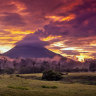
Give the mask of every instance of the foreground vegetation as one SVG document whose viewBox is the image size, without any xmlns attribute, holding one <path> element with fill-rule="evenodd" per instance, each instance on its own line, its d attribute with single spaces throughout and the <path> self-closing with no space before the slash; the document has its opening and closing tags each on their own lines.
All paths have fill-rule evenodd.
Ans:
<svg viewBox="0 0 96 96">
<path fill-rule="evenodd" d="M 64 78 L 60 81 L 46 81 L 40 80 L 42 75 L 43 74 L 28 74 L 12 75 L 0 75 L 0 96 L 96 96 L 96 86 L 94 82 L 93 86 L 92 84 L 90 84 L 79 82 L 83 80 L 84 81 L 90 82 L 90 80 L 90 79 L 88 81 L 88 75 L 91 80 L 92 81 L 96 81 L 95 79 L 96 75 L 96 73 L 71 73 L 67 75 L 64 75 Z M 93 78 L 94 76 L 94 80 L 92 80 L 92 76 Z M 85 79 L 84 77 L 85 75 Z"/>
</svg>

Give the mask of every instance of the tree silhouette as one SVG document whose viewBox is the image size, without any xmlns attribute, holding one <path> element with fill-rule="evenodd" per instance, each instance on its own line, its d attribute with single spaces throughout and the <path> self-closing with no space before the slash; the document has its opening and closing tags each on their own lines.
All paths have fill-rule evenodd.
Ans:
<svg viewBox="0 0 96 96">
<path fill-rule="evenodd" d="M 95 72 L 96 70 L 96 61 L 94 60 L 95 61 L 91 61 L 89 68 L 89 69 L 91 72 Z"/>
</svg>

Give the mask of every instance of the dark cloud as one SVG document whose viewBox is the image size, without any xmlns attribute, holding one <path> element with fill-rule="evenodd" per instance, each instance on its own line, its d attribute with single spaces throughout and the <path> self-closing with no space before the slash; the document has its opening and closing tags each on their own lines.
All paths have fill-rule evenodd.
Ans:
<svg viewBox="0 0 96 96">
<path fill-rule="evenodd" d="M 16 5 L 15 7 L 14 4 L 10 3 L 13 1 L 11 0 L 0 0 L 0 14 L 2 14 L 4 12 L 9 12 L 7 11 L 12 12 L 16 11 L 17 7 L 16 9 Z"/>
<path fill-rule="evenodd" d="M 68 55 L 79 55 L 81 54 L 77 51 L 71 50 L 63 50 L 62 53 L 64 53 Z"/>
<path fill-rule="evenodd" d="M 19 42 L 16 44 L 22 46 L 22 45 L 26 45 L 27 46 L 28 45 L 40 47 L 44 47 L 44 46 L 48 45 L 48 42 L 41 41 L 39 37 L 36 35 L 30 34 L 28 35 L 24 38 L 22 38 L 24 39 Z"/>
<path fill-rule="evenodd" d="M 73 10 L 69 11 L 72 12 L 73 14 L 73 12 L 78 14 L 79 13 L 82 11 L 86 10 L 86 11 L 90 10 L 89 11 L 94 9 L 95 7 L 96 9 L 96 0 L 83 0 L 82 4 L 79 5 L 74 7 Z"/>
<path fill-rule="evenodd" d="M 18 26 L 25 26 L 26 24 L 23 19 L 22 16 L 18 15 L 20 14 L 14 13 L 5 13 L 5 15 L 2 20 L 5 25 Z"/>
<path fill-rule="evenodd" d="M 27 8 L 25 11 L 30 12 L 34 12 L 34 9 L 36 14 L 36 10 L 40 12 L 42 11 L 42 13 L 45 12 L 43 13 L 48 13 L 53 12 L 57 9 L 64 5 L 63 1 L 64 2 L 63 0 L 58 0 L 60 1 L 56 0 L 50 0 L 52 1 L 44 0 L 26 0 L 28 1 L 24 0 L 18 0 L 18 2 L 21 2 L 25 4 Z M 49 6 L 50 6 L 50 7 L 49 8 Z"/>
</svg>

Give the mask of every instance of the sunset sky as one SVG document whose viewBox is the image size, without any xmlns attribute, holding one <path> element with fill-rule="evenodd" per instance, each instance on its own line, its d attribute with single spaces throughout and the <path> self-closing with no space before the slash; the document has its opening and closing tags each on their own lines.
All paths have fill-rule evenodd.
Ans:
<svg viewBox="0 0 96 96">
<path fill-rule="evenodd" d="M 32 37 L 34 37 L 27 40 L 27 42 L 33 42 L 35 37 L 37 38 L 37 36 L 40 40 L 45 42 L 46 44 L 43 46 L 50 50 L 54 52 L 63 55 L 61 56 L 66 56 L 76 60 L 77 58 L 80 62 L 81 61 L 85 58 L 96 58 L 96 0 L 0 0 L 0 53 L 3 53 L 9 50 L 15 46 L 22 40 L 26 37 L 30 35 Z"/>
</svg>

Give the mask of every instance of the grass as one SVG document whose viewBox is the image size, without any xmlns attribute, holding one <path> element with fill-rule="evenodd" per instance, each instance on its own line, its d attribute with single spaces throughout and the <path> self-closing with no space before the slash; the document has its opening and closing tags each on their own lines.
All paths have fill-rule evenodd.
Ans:
<svg viewBox="0 0 96 96">
<path fill-rule="evenodd" d="M 96 73 L 72 73 L 67 76 L 63 76 L 70 79 L 72 78 L 72 81 L 75 81 L 72 83 L 68 83 L 64 81 L 44 81 L 36 79 L 28 79 L 24 78 L 16 77 L 16 75 L 11 75 L 13 76 L 7 75 L 0 75 L 0 96 L 96 96 L 96 85 L 90 85 L 78 82 L 80 81 L 78 80 L 82 80 L 81 78 L 77 79 L 75 79 L 72 77 L 77 76 L 75 77 L 82 76 L 80 77 L 85 76 L 94 76 L 92 77 L 96 76 Z M 39 77 L 43 75 L 41 74 L 19 74 L 21 77 L 21 75 L 24 76 L 35 76 Z"/>
<path fill-rule="evenodd" d="M 96 73 L 90 73 L 92 72 L 88 73 L 71 73 L 67 76 L 64 76 L 64 78 L 62 82 L 65 83 L 63 82 L 68 83 L 78 83 L 90 85 L 96 85 Z"/>
</svg>

